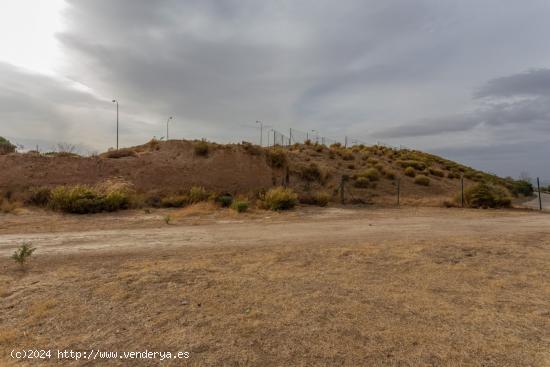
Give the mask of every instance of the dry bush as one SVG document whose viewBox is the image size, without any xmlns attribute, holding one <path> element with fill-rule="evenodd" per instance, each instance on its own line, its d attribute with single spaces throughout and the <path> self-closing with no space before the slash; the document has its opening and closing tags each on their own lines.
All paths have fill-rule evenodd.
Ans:
<svg viewBox="0 0 550 367">
<path fill-rule="evenodd" d="M 405 176 L 414 177 L 416 176 L 416 170 L 412 167 L 406 167 L 404 171 Z"/>
<path fill-rule="evenodd" d="M 314 193 L 307 193 L 303 195 L 300 195 L 299 199 L 300 203 L 310 205 L 314 205 L 322 207 L 326 207 L 328 204 L 330 200 L 330 196 L 328 193 L 324 192 L 316 192 Z"/>
<path fill-rule="evenodd" d="M 211 193 L 206 190 L 205 188 L 197 186 L 193 186 L 190 190 L 188 195 L 190 204 L 191 203 L 196 203 L 208 200 L 211 194 Z"/>
<path fill-rule="evenodd" d="M 460 174 L 452 172 L 448 172 L 447 177 L 447 178 L 452 179 L 460 178 Z"/>
<path fill-rule="evenodd" d="M 287 157 L 286 153 L 283 149 L 279 148 L 275 148 L 269 150 L 266 158 L 269 165 L 274 168 L 281 168 L 287 165 Z"/>
<path fill-rule="evenodd" d="M 169 196 L 161 199 L 160 202 L 160 206 L 164 208 L 180 208 L 185 206 L 189 204 L 190 200 L 188 196 L 184 195 L 172 195 L 174 196 Z"/>
<path fill-rule="evenodd" d="M 242 144 L 242 146 L 245 151 L 246 152 L 251 155 L 260 155 L 264 152 L 263 151 L 262 147 L 253 144 L 249 142 L 243 141 Z"/>
<path fill-rule="evenodd" d="M 429 186 L 430 184 L 430 180 L 427 176 L 421 175 L 415 176 L 414 183 L 422 186 Z"/>
<path fill-rule="evenodd" d="M 13 213 L 17 208 L 17 204 L 7 199 L 0 198 L 0 213 L 8 214 L 9 213 Z"/>
<path fill-rule="evenodd" d="M 63 186 L 57 187 L 52 190 L 49 202 L 49 206 L 53 209 L 75 214 L 85 214 L 96 213 L 105 211 L 111 212 L 130 208 L 131 202 L 131 197 L 133 192 L 128 184 L 122 181 L 116 180 L 108 180 L 95 186 L 78 185 L 74 186 Z"/>
<path fill-rule="evenodd" d="M 345 150 L 341 150 L 339 153 L 340 156 L 343 160 L 348 161 L 354 160 L 355 158 L 354 154 L 347 149 L 343 149 Z"/>
<path fill-rule="evenodd" d="M 384 174 L 387 179 L 394 180 L 396 176 L 394 172 L 390 171 L 385 171 Z"/>
<path fill-rule="evenodd" d="M 501 187 L 494 185 L 482 182 L 466 189 L 464 193 L 465 205 L 474 208 L 494 208 L 511 207 L 511 200 L 510 195 L 507 190 Z M 460 200 L 459 195 L 456 201 Z"/>
<path fill-rule="evenodd" d="M 109 151 L 103 155 L 106 158 L 117 159 L 127 157 L 135 157 L 138 155 L 137 154 L 134 150 L 127 148 L 124 149 L 114 150 Z"/>
<path fill-rule="evenodd" d="M 51 189 L 46 187 L 41 187 L 39 188 L 34 188 L 30 190 L 30 194 L 25 203 L 28 205 L 32 205 L 41 207 L 45 207 L 49 204 L 51 197 Z"/>
<path fill-rule="evenodd" d="M 444 177 L 445 175 L 443 171 L 436 168 L 434 168 L 430 167 L 428 170 L 431 175 L 439 177 Z"/>
<path fill-rule="evenodd" d="M 371 182 L 368 178 L 364 177 L 357 177 L 354 182 L 354 187 L 359 188 L 367 188 L 371 187 Z"/>
<path fill-rule="evenodd" d="M 277 187 L 269 190 L 264 196 L 262 200 L 262 207 L 266 209 L 275 210 L 273 211 L 293 209 L 297 202 L 298 196 L 292 189 L 288 188 L 281 187 Z"/>
<path fill-rule="evenodd" d="M 401 160 L 397 162 L 404 168 L 412 167 L 413 168 L 416 170 L 422 171 L 423 170 L 426 168 L 426 164 L 423 162 L 415 160 Z"/>
<path fill-rule="evenodd" d="M 304 181 L 311 182 L 322 182 L 323 180 L 323 174 L 321 170 L 317 164 L 315 163 L 310 163 L 309 165 L 305 165 L 299 166 L 297 170 L 299 175 Z"/>
<path fill-rule="evenodd" d="M 370 181 L 378 181 L 380 177 L 380 174 L 378 170 L 374 168 L 369 168 L 369 169 L 362 171 L 357 175 L 357 178 L 362 177 L 367 179 Z"/>
<path fill-rule="evenodd" d="M 209 149 L 209 144 L 205 141 L 198 141 L 196 142 L 195 142 L 193 147 L 195 155 L 198 156 L 207 157 L 209 153 L 210 147 Z"/>
</svg>

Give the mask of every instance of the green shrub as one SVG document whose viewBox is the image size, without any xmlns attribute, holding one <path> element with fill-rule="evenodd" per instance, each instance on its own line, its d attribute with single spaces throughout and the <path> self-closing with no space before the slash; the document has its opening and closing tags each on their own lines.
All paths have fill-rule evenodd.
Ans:
<svg viewBox="0 0 550 367">
<path fill-rule="evenodd" d="M 419 175 L 415 177 L 414 182 L 416 184 L 424 186 L 429 186 L 430 184 L 430 179 L 427 177 L 423 175 Z"/>
<path fill-rule="evenodd" d="M 370 168 L 358 174 L 358 177 L 362 177 L 367 179 L 370 181 L 378 181 L 379 179 L 380 174 L 378 170 L 374 168 Z"/>
<path fill-rule="evenodd" d="M 195 155 L 204 157 L 208 156 L 210 148 L 209 149 L 209 144 L 205 141 L 198 141 L 194 143 L 194 151 Z"/>
<path fill-rule="evenodd" d="M 413 167 L 411 168 L 413 168 L 420 171 L 425 169 L 426 168 L 426 164 L 420 161 L 412 160 L 402 160 L 398 162 L 403 168 Z"/>
<path fill-rule="evenodd" d="M 444 175 L 445 175 L 443 171 L 435 168 L 430 167 L 429 169 L 429 173 L 435 176 L 440 177 L 444 177 Z"/>
<path fill-rule="evenodd" d="M 82 185 L 75 186 L 63 186 L 52 189 L 49 204 L 52 209 L 75 214 L 85 214 L 96 213 L 104 211 L 115 211 L 129 208 L 130 204 L 130 196 L 129 191 L 121 189 L 103 190 L 99 188 L 90 187 Z"/>
<path fill-rule="evenodd" d="M 192 203 L 196 203 L 209 200 L 210 194 L 207 190 L 202 187 L 195 186 L 190 189 L 189 194 L 189 202 Z"/>
<path fill-rule="evenodd" d="M 288 188 L 281 187 L 277 187 L 269 190 L 265 195 L 263 201 L 263 206 L 268 209 L 273 210 L 285 210 L 292 209 L 296 205 L 297 201 L 297 195 L 292 189 Z"/>
<path fill-rule="evenodd" d="M 308 182 L 313 182 L 317 181 L 318 182 L 322 181 L 322 173 L 319 167 L 316 163 L 311 163 L 308 165 L 300 166 L 298 170 L 299 170 L 299 174 L 302 179 Z"/>
<path fill-rule="evenodd" d="M 533 195 L 534 190 L 533 185 L 529 182 L 525 180 L 518 180 L 513 182 L 511 186 L 511 190 L 512 194 L 516 196 L 520 195 L 529 196 Z"/>
<path fill-rule="evenodd" d="M 263 151 L 262 147 L 253 144 L 249 142 L 243 141 L 242 144 L 244 150 L 251 155 L 261 155 Z"/>
<path fill-rule="evenodd" d="M 229 207 L 232 205 L 233 201 L 233 197 L 230 195 L 221 195 L 215 200 L 223 207 Z"/>
<path fill-rule="evenodd" d="M 483 182 L 482 182 L 466 189 L 464 193 L 465 201 L 466 205 L 473 208 L 492 208 L 511 207 L 511 199 L 508 193 L 504 188 Z"/>
<path fill-rule="evenodd" d="M 248 201 L 242 200 L 235 200 L 230 207 L 240 213 L 248 211 L 249 205 Z"/>
<path fill-rule="evenodd" d="M 371 182 L 368 178 L 359 176 L 359 177 L 356 178 L 354 182 L 354 187 L 359 188 L 368 188 L 371 186 Z"/>
<path fill-rule="evenodd" d="M 16 146 L 14 145 L 8 140 L 0 136 L 0 155 L 12 153 L 16 151 Z"/>
<path fill-rule="evenodd" d="M 175 195 L 173 196 L 169 196 L 161 199 L 160 202 L 160 206 L 166 208 L 180 208 L 186 206 L 189 202 L 189 197 L 185 195 Z"/>
<path fill-rule="evenodd" d="M 416 175 L 416 171 L 412 166 L 411 168 L 410 166 L 405 168 L 404 173 L 405 175 L 411 177 L 415 177 Z"/>
<path fill-rule="evenodd" d="M 23 243 L 13 254 L 11 257 L 14 261 L 18 263 L 23 268 L 26 262 L 32 255 L 36 249 L 29 243 Z"/>
<path fill-rule="evenodd" d="M 311 205 L 316 205 L 322 207 L 326 207 L 328 204 L 330 200 L 330 196 L 328 193 L 324 192 L 315 192 L 317 193 L 302 195 L 304 196 L 300 196 L 299 201 L 304 204 Z"/>
<path fill-rule="evenodd" d="M 271 167 L 277 168 L 281 168 L 285 166 L 287 163 L 287 157 L 285 151 L 280 148 L 274 148 L 276 149 L 269 150 L 267 155 L 267 159 L 268 163 Z"/>
</svg>

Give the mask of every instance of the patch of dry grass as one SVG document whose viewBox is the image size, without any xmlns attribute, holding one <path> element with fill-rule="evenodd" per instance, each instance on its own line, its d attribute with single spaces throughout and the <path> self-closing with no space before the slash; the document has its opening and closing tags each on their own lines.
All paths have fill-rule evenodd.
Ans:
<svg viewBox="0 0 550 367">
<path fill-rule="evenodd" d="M 57 257 L 38 257 L 32 269 L 19 282 L 20 291 L 4 298 L 0 318 L 0 346 L 23 347 L 29 345 L 70 346 L 74 349 L 137 350 L 188 350 L 192 355 L 187 365 L 335 366 L 385 365 L 406 366 L 428 365 L 547 366 L 550 343 L 550 285 L 548 270 L 550 251 L 538 233 L 531 238 L 510 236 L 476 241 L 470 237 L 450 236 L 447 241 L 408 240 L 350 245 L 259 246 L 251 247 L 188 247 L 179 250 Z M 26 336 L 17 335 L 15 328 L 29 316 L 34 320 L 26 328 Z M 148 361 L 134 361 L 136 366 L 150 365 Z M 18 274 L 8 271 L 6 277 L 15 278 Z M 1 259 L 0 266 L 7 270 L 6 260 Z M 113 361 L 113 365 L 124 365 L 123 361 Z"/>
</svg>

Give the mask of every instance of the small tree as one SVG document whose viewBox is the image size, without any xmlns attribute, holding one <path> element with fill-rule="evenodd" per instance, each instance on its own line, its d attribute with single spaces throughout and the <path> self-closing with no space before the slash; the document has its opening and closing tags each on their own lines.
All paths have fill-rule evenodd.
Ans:
<svg viewBox="0 0 550 367">
<path fill-rule="evenodd" d="M 32 247 L 33 246 L 29 243 L 24 243 L 13 253 L 12 258 L 15 262 L 19 263 L 20 267 L 23 268 L 26 262 L 32 255 L 36 249 Z"/>
</svg>

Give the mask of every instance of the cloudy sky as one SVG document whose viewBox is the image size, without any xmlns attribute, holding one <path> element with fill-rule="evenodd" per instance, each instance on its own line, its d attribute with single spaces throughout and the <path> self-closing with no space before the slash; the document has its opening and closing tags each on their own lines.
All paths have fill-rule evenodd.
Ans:
<svg viewBox="0 0 550 367">
<path fill-rule="evenodd" d="M 550 153 L 550 21 L 550 3 L 546 0 L 519 1 L 515 0 L 281 0 L 277 1 L 231 0 L 1 0 L 0 11 L 0 134 L 28 147 L 38 145 L 45 150 L 62 141 L 76 144 L 84 151 L 104 150 L 115 145 L 116 111 L 112 98 L 120 100 L 121 145 L 125 146 L 164 136 L 166 119 L 172 115 L 171 138 L 204 138 L 223 142 L 260 139 L 255 120 L 261 120 L 284 133 L 290 128 L 316 132 L 338 140 L 346 136 L 369 143 L 380 142 L 430 151 L 500 175 L 518 176 L 523 172 L 550 179 L 550 168 L 546 158 Z"/>
</svg>

